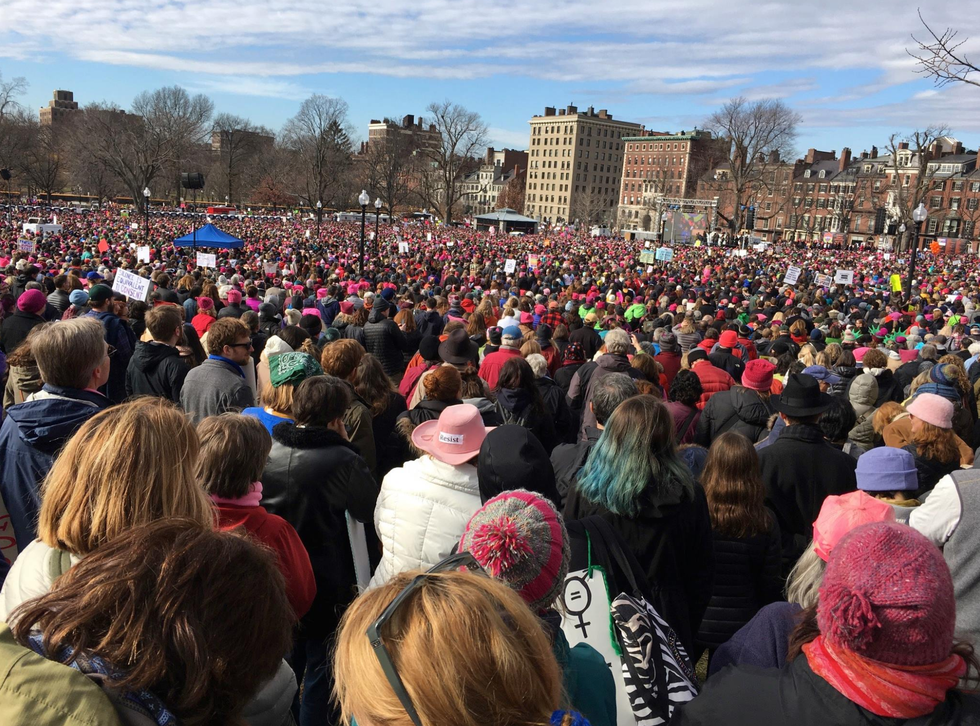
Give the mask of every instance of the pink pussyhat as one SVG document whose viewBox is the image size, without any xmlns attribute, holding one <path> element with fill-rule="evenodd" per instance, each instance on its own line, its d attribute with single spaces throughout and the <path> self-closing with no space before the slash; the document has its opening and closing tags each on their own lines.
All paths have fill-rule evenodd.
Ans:
<svg viewBox="0 0 980 726">
<path fill-rule="evenodd" d="M 826 498 L 813 525 L 814 552 L 825 562 L 829 560 L 830 554 L 838 542 L 853 529 L 871 522 L 895 522 L 895 513 L 890 505 L 859 490 L 843 495 L 831 495 Z"/>
<path fill-rule="evenodd" d="M 446 407 L 437 420 L 430 420 L 418 425 L 412 433 L 412 441 L 415 446 L 440 461 L 452 465 L 459 465 L 465 463 L 477 455 L 487 434 L 494 427 L 485 427 L 479 411 L 474 405 L 465 403 Z"/>
</svg>

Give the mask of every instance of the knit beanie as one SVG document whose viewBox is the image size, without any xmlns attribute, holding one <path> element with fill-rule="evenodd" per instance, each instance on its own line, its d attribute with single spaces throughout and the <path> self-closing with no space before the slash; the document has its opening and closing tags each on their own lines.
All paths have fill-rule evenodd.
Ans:
<svg viewBox="0 0 980 726">
<path fill-rule="evenodd" d="M 570 561 L 570 544 L 563 519 L 550 501 L 527 490 L 520 489 L 503 493 L 490 500 L 474 514 L 467 524 L 460 542 L 459 552 L 468 551 L 492 577 L 503 581 L 520 594 L 533 610 L 538 611 L 550 608 L 563 588 Z"/>
<path fill-rule="evenodd" d="M 195 299 L 201 312 L 214 309 L 215 305 L 213 300 L 209 297 L 202 296 Z"/>
<path fill-rule="evenodd" d="M 817 621 L 821 634 L 831 644 L 881 663 L 902 666 L 923 666 L 943 662 L 951 654 L 955 623 L 955 602 L 951 575 L 940 550 L 922 535 L 908 526 L 892 522 L 875 522 L 858 527 L 841 540 L 831 555 L 820 590 L 817 612 Z"/>
<path fill-rule="evenodd" d="M 72 291 L 69 296 L 70 303 L 78 307 L 82 307 L 88 303 L 89 297 L 87 292 L 83 290 L 78 289 Z"/>
<path fill-rule="evenodd" d="M 29 313 L 38 314 L 46 308 L 46 296 L 40 290 L 34 289 L 24 291 L 17 300 L 17 306 L 19 310 Z"/>
<path fill-rule="evenodd" d="M 766 360 L 760 358 L 746 362 L 741 383 L 743 387 L 752 390 L 765 392 L 771 389 L 776 366 Z"/>
<path fill-rule="evenodd" d="M 952 403 L 941 396 L 929 393 L 919 393 L 907 407 L 908 413 L 928 423 L 943 429 L 951 429 L 954 412 L 954 407 Z"/>
</svg>

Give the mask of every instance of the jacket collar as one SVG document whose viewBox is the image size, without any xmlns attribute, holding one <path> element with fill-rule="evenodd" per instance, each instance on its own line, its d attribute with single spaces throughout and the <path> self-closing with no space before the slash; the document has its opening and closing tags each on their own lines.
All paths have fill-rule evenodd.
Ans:
<svg viewBox="0 0 980 726">
<path fill-rule="evenodd" d="M 108 408 L 111 404 L 108 398 L 100 393 L 86 390 L 67 387 L 60 387 L 45 383 L 42 387 L 42 391 L 55 396 L 79 400 L 96 406 L 101 409 Z"/>
<path fill-rule="evenodd" d="M 790 439 L 810 443 L 825 443 L 825 439 L 822 431 L 819 426 L 812 424 L 797 424 L 790 426 L 786 426 L 779 436 L 779 440 Z"/>
<path fill-rule="evenodd" d="M 209 361 L 213 361 L 224 364 L 230 368 L 243 378 L 246 378 L 244 371 L 240 365 L 229 359 L 221 356 L 211 354 L 208 358 Z"/>
<path fill-rule="evenodd" d="M 272 430 L 272 439 L 290 448 L 307 449 L 324 448 L 332 446 L 344 446 L 356 452 L 357 448 L 332 430 L 318 427 L 301 427 L 292 422 L 282 422 L 274 426 Z"/>
</svg>

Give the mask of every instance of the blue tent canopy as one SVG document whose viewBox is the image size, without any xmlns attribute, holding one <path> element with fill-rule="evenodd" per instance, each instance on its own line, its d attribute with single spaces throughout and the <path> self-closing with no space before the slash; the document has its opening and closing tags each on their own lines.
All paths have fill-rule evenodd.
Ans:
<svg viewBox="0 0 980 726">
<path fill-rule="evenodd" d="M 239 248 L 243 247 L 243 241 L 221 230 L 212 224 L 206 224 L 195 232 L 173 240 L 176 247 L 191 247 L 195 245 L 199 247 L 212 247 L 226 249 Z"/>
</svg>

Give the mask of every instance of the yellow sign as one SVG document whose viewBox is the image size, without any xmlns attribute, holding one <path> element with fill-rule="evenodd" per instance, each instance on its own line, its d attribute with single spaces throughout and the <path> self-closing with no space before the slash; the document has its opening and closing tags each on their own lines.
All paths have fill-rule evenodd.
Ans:
<svg viewBox="0 0 980 726">
<path fill-rule="evenodd" d="M 891 288 L 893 292 L 901 292 L 903 288 L 901 277 L 897 273 L 890 275 L 890 282 Z"/>
</svg>

